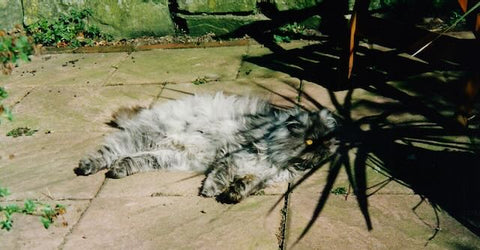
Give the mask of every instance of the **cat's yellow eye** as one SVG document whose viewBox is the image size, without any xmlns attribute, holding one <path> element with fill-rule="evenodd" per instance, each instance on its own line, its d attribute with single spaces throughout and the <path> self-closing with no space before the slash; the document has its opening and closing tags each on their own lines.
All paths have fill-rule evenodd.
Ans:
<svg viewBox="0 0 480 250">
<path fill-rule="evenodd" d="M 313 140 L 309 139 L 308 139 L 304 142 L 308 145 L 312 145 L 313 144 Z"/>
</svg>

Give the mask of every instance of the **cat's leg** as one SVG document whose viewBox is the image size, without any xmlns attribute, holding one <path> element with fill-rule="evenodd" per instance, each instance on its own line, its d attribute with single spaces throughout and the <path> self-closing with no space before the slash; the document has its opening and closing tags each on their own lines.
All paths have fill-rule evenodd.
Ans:
<svg viewBox="0 0 480 250">
<path fill-rule="evenodd" d="M 118 151 L 113 148 L 104 144 L 101 148 L 94 153 L 80 160 L 79 166 L 73 170 L 78 175 L 88 175 L 96 173 L 101 170 L 108 168 L 112 162 L 118 158 Z"/>
<path fill-rule="evenodd" d="M 200 194 L 207 197 L 213 197 L 218 195 L 226 191 L 234 179 L 233 169 L 226 164 L 219 161 L 212 170 L 207 176 L 203 183 Z"/>
<path fill-rule="evenodd" d="M 160 169 L 170 168 L 172 166 L 182 164 L 181 160 L 182 156 L 177 151 L 171 150 L 155 150 L 157 151 L 142 152 L 129 156 L 122 157 L 116 160 L 112 164 L 111 168 L 106 174 L 107 177 L 116 179 L 121 178 L 141 172 L 145 172 Z"/>
<path fill-rule="evenodd" d="M 221 157 L 217 157 L 218 161 L 212 165 L 212 170 L 204 181 L 201 191 L 202 196 L 211 197 L 217 196 L 220 201 L 230 203 L 237 203 L 247 196 L 260 190 L 265 187 L 267 177 L 260 177 L 255 174 L 246 173 L 242 171 L 244 164 L 256 166 L 258 162 L 254 160 L 250 162 L 246 163 L 242 159 L 248 160 L 255 159 L 255 157 L 247 157 L 244 155 L 240 157 L 234 157 L 234 155 L 239 156 L 240 151 L 232 154 L 224 153 Z M 235 161 L 239 160 L 243 161 L 240 163 Z"/>
<path fill-rule="evenodd" d="M 131 155 L 144 150 L 151 144 L 151 140 L 147 140 L 148 138 L 153 137 L 145 134 L 139 131 L 122 130 L 124 131 L 119 131 L 106 138 L 104 145 L 98 150 L 95 153 L 91 154 L 80 160 L 79 165 L 74 171 L 77 175 L 90 175 L 104 169 L 110 169 L 113 163 L 123 156 L 127 155 Z"/>
<path fill-rule="evenodd" d="M 234 179 L 228 189 L 224 192 L 221 195 L 223 199 L 232 203 L 236 203 L 253 194 L 263 189 L 269 185 L 273 182 L 286 181 L 292 181 L 296 177 L 304 173 L 305 172 L 299 171 L 280 170 L 270 169 L 267 168 L 262 171 L 260 176 L 255 174 L 246 174 L 236 175 Z"/>
<path fill-rule="evenodd" d="M 220 194 L 220 199 L 230 203 L 237 203 L 250 195 L 255 193 L 266 187 L 266 180 L 269 179 L 262 178 L 253 174 L 248 174 L 243 176 L 235 176 L 232 182 L 229 187 L 225 191 Z"/>
</svg>

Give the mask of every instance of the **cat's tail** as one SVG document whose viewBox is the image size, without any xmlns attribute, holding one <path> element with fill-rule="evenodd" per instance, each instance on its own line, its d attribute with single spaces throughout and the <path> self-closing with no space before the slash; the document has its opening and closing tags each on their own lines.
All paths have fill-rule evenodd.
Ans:
<svg viewBox="0 0 480 250">
<path fill-rule="evenodd" d="M 120 108 L 112 114 L 112 120 L 107 124 L 109 125 L 116 128 L 124 128 L 125 122 L 132 119 L 133 118 L 139 113 L 143 110 L 145 109 L 145 107 L 139 106 L 133 106 L 131 107 L 122 107 Z"/>
</svg>

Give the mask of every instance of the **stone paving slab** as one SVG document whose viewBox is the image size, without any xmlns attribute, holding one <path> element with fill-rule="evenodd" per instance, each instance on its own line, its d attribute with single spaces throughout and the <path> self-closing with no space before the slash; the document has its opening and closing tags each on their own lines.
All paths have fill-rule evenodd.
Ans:
<svg viewBox="0 0 480 250">
<path fill-rule="evenodd" d="M 32 136 L 25 136 L 14 138 L 1 135 L 0 146 L 0 180 L 1 186 L 9 188 L 12 194 L 7 198 L 12 200 L 25 199 L 39 199 L 43 200 L 56 199 L 92 199 L 97 192 L 103 181 L 104 176 L 100 175 L 92 176 L 88 178 L 77 178 L 72 169 L 77 166 L 80 158 L 95 147 L 103 138 L 102 134 L 96 133 L 59 133 L 45 134 L 43 130 Z"/>
<path fill-rule="evenodd" d="M 290 197 L 289 217 L 287 232 L 287 249 L 419 249 L 423 248 L 432 249 L 476 249 L 480 244 L 480 239 L 473 234 L 444 212 L 439 214 L 441 228 L 437 235 L 429 242 L 429 238 L 434 234 L 436 224 L 435 215 L 431 206 L 426 203 L 421 204 L 416 210 L 417 216 L 411 209 L 421 201 L 420 196 L 406 195 L 376 195 L 369 198 L 369 210 L 373 225 L 373 230 L 369 232 L 366 227 L 365 221 L 358 207 L 355 197 L 350 196 L 346 201 L 343 196 L 331 196 L 321 214 L 305 237 L 296 244 L 298 238 L 311 218 L 319 196 L 318 192 L 304 192 L 296 191 Z"/>
<path fill-rule="evenodd" d="M 118 69 L 112 77 L 107 81 L 107 85 L 126 84 L 165 83 L 171 82 L 176 83 L 183 83 L 192 82 L 198 78 L 205 78 L 216 80 L 230 80 L 235 79 L 242 57 L 246 52 L 246 47 L 240 46 L 238 47 L 224 47 L 197 49 L 158 50 L 134 52 L 126 60 L 119 64 Z"/>
<path fill-rule="evenodd" d="M 59 203 L 65 206 L 67 211 L 62 217 L 57 218 L 55 222 L 50 225 L 49 229 L 45 229 L 41 223 L 39 217 L 16 214 L 13 217 L 14 223 L 11 231 L 0 230 L 0 249 L 58 249 L 62 244 L 65 236 L 69 234 L 80 218 L 82 214 L 87 208 L 89 204 L 89 201 L 61 201 L 57 202 L 53 201 L 48 201 L 44 202 L 53 206 L 58 203 Z"/>
<path fill-rule="evenodd" d="M 241 66 L 239 70 L 238 77 L 247 79 L 270 78 L 290 78 L 291 76 L 287 73 L 275 70 L 265 66 L 277 64 L 274 62 L 267 62 L 257 58 L 264 56 L 273 55 L 273 52 L 268 48 L 262 45 L 253 45 L 249 46 L 247 55 L 245 56 Z M 280 45 L 283 49 L 287 50 L 291 50 L 303 47 L 309 45 L 310 43 L 306 41 L 295 41 L 291 43 L 285 43 Z M 260 66 L 257 64 L 250 61 L 249 58 L 255 58 L 265 63 Z"/>
<path fill-rule="evenodd" d="M 178 99 L 183 98 L 190 95 L 199 94 L 214 94 L 217 92 L 221 92 L 232 95 L 234 94 L 239 95 L 243 95 L 258 96 L 266 99 L 270 96 L 270 92 L 256 85 L 250 81 L 240 80 L 236 80 L 234 81 L 214 81 L 210 82 L 200 85 L 195 85 L 191 83 L 173 84 L 167 84 L 163 90 L 159 100 L 167 100 Z"/>
<path fill-rule="evenodd" d="M 268 212 L 278 197 L 274 196 L 262 196 L 260 197 L 252 197 L 237 205 L 227 205 L 221 204 L 212 199 L 197 197 L 148 197 L 112 198 L 98 198 L 94 200 L 77 227 L 66 239 L 65 249 L 104 249 L 109 248 L 134 249 L 278 249 L 277 236 L 280 220 L 279 209 L 269 215 Z"/>
<path fill-rule="evenodd" d="M 108 131 L 112 131 L 104 124 L 109 121 L 113 112 L 121 107 L 126 107 L 139 105 L 148 107 L 156 98 L 159 94 L 164 85 L 147 85 L 142 87 L 134 86 L 115 86 L 117 87 L 87 86 L 41 86 L 29 91 L 29 94 L 22 99 L 20 103 L 16 104 L 12 110 L 14 117 L 14 121 L 3 124 L 0 128 L 1 135 L 4 136 L 6 132 L 14 128 L 27 126 L 33 129 L 38 129 L 42 131 L 68 132 L 97 131 L 103 132 Z"/>
<path fill-rule="evenodd" d="M 2 85 L 8 88 L 12 86 L 43 86 L 47 85 L 51 86 L 56 85 L 62 86 L 83 85 L 91 86 L 104 84 L 117 68 L 119 63 L 127 57 L 127 53 L 101 53 L 97 54 L 56 54 L 44 55 L 33 57 L 32 61 L 28 63 L 24 63 L 13 71 L 11 75 L 6 81 L 2 81 Z"/>
</svg>

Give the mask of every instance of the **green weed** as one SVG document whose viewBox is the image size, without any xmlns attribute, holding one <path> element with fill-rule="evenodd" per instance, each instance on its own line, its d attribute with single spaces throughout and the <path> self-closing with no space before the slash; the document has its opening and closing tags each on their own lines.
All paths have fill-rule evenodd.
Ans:
<svg viewBox="0 0 480 250">
<path fill-rule="evenodd" d="M 274 37 L 274 41 L 277 43 L 281 43 L 284 42 L 288 43 L 292 41 L 291 40 L 289 36 L 285 35 L 276 35 L 275 33 Z"/>
<path fill-rule="evenodd" d="M 29 61 L 29 56 L 34 52 L 34 47 L 31 39 L 27 36 L 22 28 L 18 25 L 17 27 L 10 31 L 0 30 L 0 68 L 4 74 L 9 74 L 17 64 L 18 60 Z"/>
<path fill-rule="evenodd" d="M 0 69 L 3 74 L 10 74 L 14 67 L 18 64 L 18 60 L 29 61 L 29 56 L 34 52 L 34 46 L 31 38 L 27 37 L 27 36 L 21 26 L 19 25 L 12 30 L 7 32 L 3 30 L 0 30 Z M 7 98 L 8 94 L 4 88 L 0 86 L 0 125 L 3 117 L 8 120 L 12 120 L 12 116 L 11 112 L 7 107 L 2 104 L 3 100 Z"/>
<path fill-rule="evenodd" d="M 10 109 L 2 104 L 2 101 L 8 97 L 8 93 L 6 92 L 4 88 L 0 87 L 0 125 L 2 120 L 2 117 L 7 119 L 11 121 L 12 119 L 12 115 Z"/>
<path fill-rule="evenodd" d="M 279 31 L 283 32 L 284 33 L 303 34 L 304 33 L 306 29 L 305 26 L 302 25 L 295 22 L 287 24 L 286 24 L 280 27 L 279 26 Z"/>
<path fill-rule="evenodd" d="M 15 204 L 0 205 L 0 212 L 4 212 L 0 216 L 0 229 L 4 230 L 9 231 L 13 228 L 13 214 L 17 213 L 20 214 L 36 216 L 40 217 L 40 221 L 44 227 L 44 228 L 48 229 L 55 219 L 62 215 L 66 213 L 66 209 L 64 205 L 58 204 L 53 207 L 51 205 L 35 201 L 30 200 L 26 200 L 22 206 Z M 0 198 L 6 197 L 11 194 L 7 188 L 0 187 Z M 64 226 L 67 223 L 64 221 Z"/>
<path fill-rule="evenodd" d="M 8 134 L 5 135 L 10 136 L 11 136 L 15 138 L 21 136 L 31 136 L 37 132 L 39 131 L 36 129 L 31 129 L 27 127 L 19 127 L 14 129 L 13 129 L 6 133 Z"/>
<path fill-rule="evenodd" d="M 334 189 L 330 192 L 333 194 L 336 195 L 346 195 L 347 193 L 347 191 L 345 187 L 338 187 Z"/>
<path fill-rule="evenodd" d="M 87 25 L 87 19 L 92 16 L 92 11 L 88 9 L 79 10 L 73 9 L 67 14 L 61 14 L 59 18 L 52 20 L 42 19 L 37 22 L 27 26 L 27 30 L 37 44 L 42 44 L 46 46 L 52 46 L 63 47 L 68 46 L 72 47 L 89 46 L 93 46 L 96 41 L 110 41 L 114 38 L 108 34 L 102 33 L 98 27 L 94 25 Z"/>
<path fill-rule="evenodd" d="M 206 77 L 202 77 L 200 78 L 201 77 L 197 78 L 192 82 L 195 85 L 200 85 L 204 84 L 208 82 L 208 78 Z"/>
<path fill-rule="evenodd" d="M 287 43 L 291 42 L 292 38 L 298 37 L 300 35 L 304 35 L 306 31 L 306 27 L 302 25 L 295 22 L 287 24 L 286 24 L 280 27 L 276 30 L 276 34 L 273 35 L 274 41 L 277 43 Z"/>
</svg>

